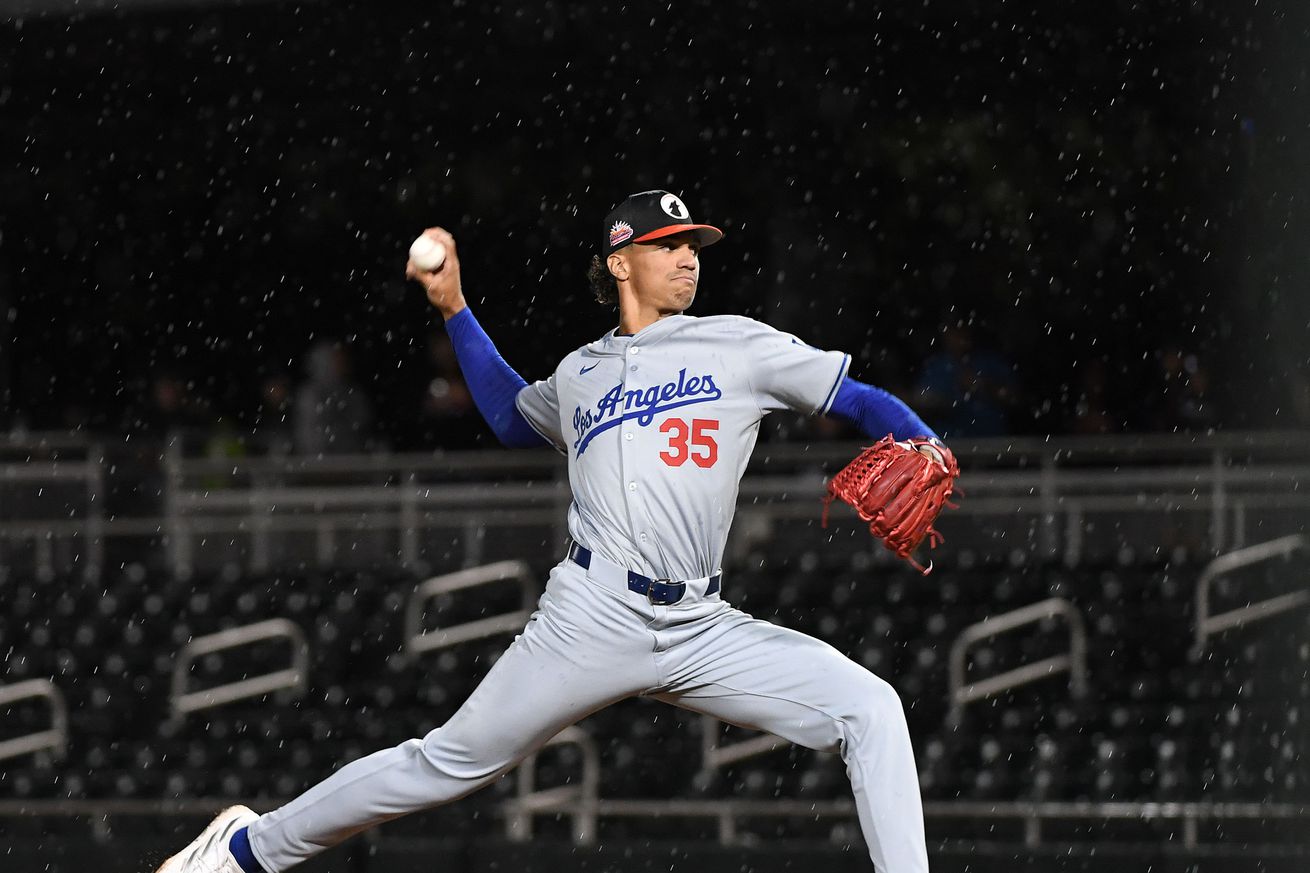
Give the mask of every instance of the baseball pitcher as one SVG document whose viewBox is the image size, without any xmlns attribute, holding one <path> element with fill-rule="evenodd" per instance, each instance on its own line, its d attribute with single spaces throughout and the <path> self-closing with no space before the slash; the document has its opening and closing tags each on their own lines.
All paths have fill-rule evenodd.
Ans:
<svg viewBox="0 0 1310 873">
<path fill-rule="evenodd" d="M 917 873 L 928 868 L 915 763 L 901 702 L 890 685 L 819 639 L 751 617 L 730 605 L 731 577 L 720 568 L 740 483 L 764 416 L 778 410 L 838 416 L 879 442 L 834 479 L 829 495 L 853 503 L 874 532 L 905 558 L 927 534 L 959 471 L 951 454 L 904 402 L 848 376 L 849 355 L 817 349 L 748 317 L 686 315 L 697 293 L 701 251 L 724 238 L 720 229 L 694 222 L 684 202 L 671 192 L 649 191 L 627 197 L 604 220 L 600 254 L 592 261 L 590 280 L 600 302 L 618 305 L 618 326 L 565 356 L 548 378 L 528 384 L 502 358 L 464 300 L 455 239 L 440 227 L 424 232 L 446 250 L 436 270 L 407 269 L 442 315 L 478 408 L 500 440 L 509 447 L 551 446 L 567 456 L 573 499 L 567 516 L 571 540 L 526 626 L 451 720 L 423 736 L 355 761 L 279 809 L 258 816 L 243 806 L 224 811 L 193 843 L 159 867 L 160 873 L 279 873 L 367 828 L 411 812 L 455 801 L 501 776 L 565 727 L 618 700 L 640 694 L 843 756 L 872 861 L 879 873 Z"/>
</svg>

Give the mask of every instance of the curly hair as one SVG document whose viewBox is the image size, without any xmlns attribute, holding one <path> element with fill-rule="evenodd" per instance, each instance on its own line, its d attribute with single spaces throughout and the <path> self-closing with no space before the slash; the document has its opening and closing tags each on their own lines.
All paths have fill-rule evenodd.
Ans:
<svg viewBox="0 0 1310 873">
<path fill-rule="evenodd" d="M 597 301 L 602 304 L 609 305 L 618 304 L 618 290 L 617 281 L 599 255 L 593 255 L 587 274 L 589 284 Z"/>
</svg>

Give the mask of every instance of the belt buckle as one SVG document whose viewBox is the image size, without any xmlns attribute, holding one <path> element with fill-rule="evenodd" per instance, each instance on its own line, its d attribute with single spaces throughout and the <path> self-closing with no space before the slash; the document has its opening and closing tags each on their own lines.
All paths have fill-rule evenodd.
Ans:
<svg viewBox="0 0 1310 873">
<path fill-rule="evenodd" d="M 651 583 L 647 590 L 647 594 L 648 602 L 652 605 L 673 605 L 670 603 L 654 600 L 655 592 L 655 585 L 660 584 L 667 586 L 671 585 L 672 581 L 670 578 L 652 578 Z"/>
</svg>

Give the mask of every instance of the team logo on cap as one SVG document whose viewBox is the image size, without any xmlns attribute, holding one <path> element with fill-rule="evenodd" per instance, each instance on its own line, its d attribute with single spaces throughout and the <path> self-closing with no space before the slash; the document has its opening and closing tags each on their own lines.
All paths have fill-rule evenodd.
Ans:
<svg viewBox="0 0 1310 873">
<path fill-rule="evenodd" d="M 661 197 L 660 205 L 664 212 L 673 218 L 685 221 L 689 219 L 689 212 L 683 202 L 675 194 L 667 193 Z"/>
<path fill-rule="evenodd" d="M 626 241 L 632 237 L 633 233 L 633 228 L 626 222 L 617 220 L 611 228 L 609 234 L 609 244 L 611 247 L 616 246 Z"/>
</svg>

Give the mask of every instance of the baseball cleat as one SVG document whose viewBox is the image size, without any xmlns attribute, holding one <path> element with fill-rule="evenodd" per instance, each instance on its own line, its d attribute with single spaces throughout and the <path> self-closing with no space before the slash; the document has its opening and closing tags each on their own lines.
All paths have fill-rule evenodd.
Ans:
<svg viewBox="0 0 1310 873">
<path fill-rule="evenodd" d="M 244 873 L 229 849 L 230 840 L 235 832 L 257 820 L 259 816 L 247 807 L 238 805 L 220 812 L 198 837 L 180 852 L 170 857 L 157 869 L 155 873 Z"/>
</svg>

